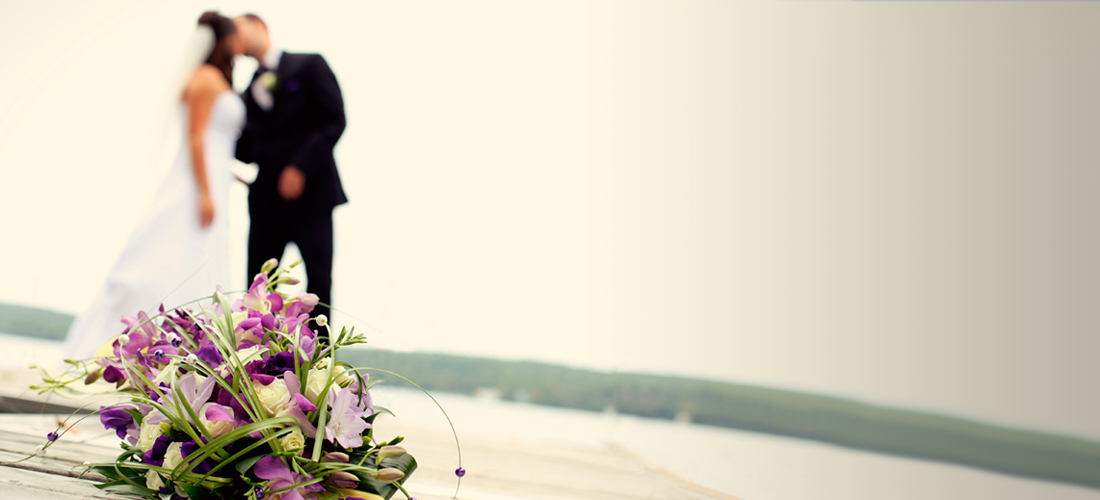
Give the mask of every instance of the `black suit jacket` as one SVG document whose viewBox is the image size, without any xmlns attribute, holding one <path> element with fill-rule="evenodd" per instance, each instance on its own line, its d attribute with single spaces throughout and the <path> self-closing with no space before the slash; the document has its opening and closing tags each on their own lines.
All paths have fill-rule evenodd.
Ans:
<svg viewBox="0 0 1100 500">
<path fill-rule="evenodd" d="M 258 175 L 249 192 L 249 207 L 252 217 L 289 217 L 330 214 L 333 208 L 347 201 L 336 167 L 333 150 L 346 125 L 342 96 L 336 79 L 324 58 L 317 54 L 303 54 L 283 53 L 278 66 L 276 86 L 272 93 L 274 105 L 271 111 L 265 111 L 256 103 L 250 87 L 259 76 L 259 71 L 242 96 L 246 105 L 247 119 L 237 143 L 236 156 L 242 162 L 259 165 Z M 304 191 L 299 199 L 289 202 L 282 199 L 277 192 L 278 178 L 286 165 L 296 165 L 306 176 Z"/>
</svg>

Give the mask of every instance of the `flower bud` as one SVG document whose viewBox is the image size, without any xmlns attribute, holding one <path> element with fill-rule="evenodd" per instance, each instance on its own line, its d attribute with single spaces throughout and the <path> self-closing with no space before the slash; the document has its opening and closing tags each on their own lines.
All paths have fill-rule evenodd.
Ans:
<svg viewBox="0 0 1100 500">
<path fill-rule="evenodd" d="M 261 268 L 261 273 L 265 274 L 269 273 L 278 266 L 278 259 L 272 258 L 265 262 Z"/>
<path fill-rule="evenodd" d="M 276 284 L 283 284 L 283 283 L 291 285 L 295 285 L 301 282 L 298 278 L 288 275 L 283 275 L 278 278 L 271 283 Z"/>
<path fill-rule="evenodd" d="M 46 453 L 44 445 L 40 445 L 35 448 L 34 453 L 36 456 L 41 457 L 45 456 Z"/>
<path fill-rule="evenodd" d="M 328 319 L 326 315 L 322 314 L 316 317 L 316 324 L 319 326 L 326 326 L 328 323 Z"/>
<path fill-rule="evenodd" d="M 381 463 L 381 461 L 387 458 L 394 457 L 398 457 L 403 455 L 407 453 L 407 452 L 403 447 L 399 446 L 386 446 L 381 448 L 375 461 L 376 465 Z"/>
<path fill-rule="evenodd" d="M 359 481 L 355 475 L 345 471 L 338 471 L 329 475 L 326 479 L 325 483 L 331 487 L 345 489 L 353 489 L 358 487 Z"/>
<path fill-rule="evenodd" d="M 385 468 L 378 471 L 376 477 L 380 482 L 387 483 L 391 482 L 396 481 L 404 477 L 404 473 L 399 470 L 392 468 Z"/>
<path fill-rule="evenodd" d="M 120 346 L 124 346 L 128 344 L 130 342 L 130 338 L 128 334 L 123 334 L 118 337 L 118 341 Z"/>
<path fill-rule="evenodd" d="M 340 452 L 329 452 L 324 455 L 321 460 L 323 462 L 334 462 L 349 463 L 349 457 L 347 454 Z"/>
<path fill-rule="evenodd" d="M 336 490 L 339 495 L 338 498 L 349 499 L 374 500 L 382 500 L 382 497 L 375 494 L 353 489 L 343 489 L 341 488 Z"/>
<path fill-rule="evenodd" d="M 93 371 L 88 374 L 84 381 L 87 386 L 94 383 L 100 379 L 102 375 L 102 369 Z"/>
<path fill-rule="evenodd" d="M 216 290 L 214 294 L 213 301 L 214 304 L 224 303 L 228 303 L 228 298 L 224 292 L 219 285 Z"/>
</svg>

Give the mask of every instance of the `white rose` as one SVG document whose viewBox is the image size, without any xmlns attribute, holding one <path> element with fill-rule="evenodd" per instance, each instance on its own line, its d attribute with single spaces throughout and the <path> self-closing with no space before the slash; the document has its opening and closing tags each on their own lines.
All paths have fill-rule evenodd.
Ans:
<svg viewBox="0 0 1100 500">
<path fill-rule="evenodd" d="M 269 416 L 275 416 L 283 406 L 289 401 L 291 397 L 283 379 L 276 379 L 266 386 L 254 381 L 253 386 L 262 405 Z"/>
<path fill-rule="evenodd" d="M 164 483 L 162 479 L 158 473 L 153 470 L 149 470 L 146 475 L 146 484 L 149 489 L 156 491 L 163 487 Z"/>
<path fill-rule="evenodd" d="M 257 354 L 262 349 L 266 350 L 266 347 L 261 347 L 257 345 L 254 345 L 250 347 L 242 350 L 237 351 L 236 355 L 241 362 L 246 364 L 251 361 L 256 360 L 251 358 L 256 358 Z"/>
<path fill-rule="evenodd" d="M 224 435 L 231 431 L 235 428 L 235 422 L 215 421 L 209 421 L 206 417 L 206 410 L 217 403 L 206 403 L 201 409 L 199 413 L 199 419 L 201 423 L 211 435 L 215 439 Z"/>
<path fill-rule="evenodd" d="M 301 428 L 295 428 L 291 433 L 281 438 L 280 443 L 284 450 L 289 451 L 301 449 L 305 447 L 305 438 L 300 429 Z"/>
<path fill-rule="evenodd" d="M 162 467 L 168 469 L 173 469 L 183 462 L 181 450 L 182 443 L 178 442 L 172 442 L 169 446 L 165 454 L 164 461 Z"/>
<path fill-rule="evenodd" d="M 179 360 L 173 359 L 168 365 L 164 367 L 158 375 L 152 380 L 152 385 L 158 386 L 162 383 L 171 385 L 171 378 L 173 374 L 178 373 L 179 365 Z"/>
<path fill-rule="evenodd" d="M 327 369 L 312 369 L 309 373 L 307 382 L 303 392 L 309 401 L 315 404 L 318 404 L 318 397 L 324 390 L 328 383 L 329 373 Z"/>
<path fill-rule="evenodd" d="M 336 383 L 341 387 L 346 387 L 356 380 L 355 372 L 350 372 L 342 365 L 336 365 L 334 372 Z"/>
<path fill-rule="evenodd" d="M 157 438 L 163 435 L 162 429 L 160 424 L 149 424 L 143 423 L 140 430 L 137 447 L 143 451 L 150 451 Z"/>
</svg>

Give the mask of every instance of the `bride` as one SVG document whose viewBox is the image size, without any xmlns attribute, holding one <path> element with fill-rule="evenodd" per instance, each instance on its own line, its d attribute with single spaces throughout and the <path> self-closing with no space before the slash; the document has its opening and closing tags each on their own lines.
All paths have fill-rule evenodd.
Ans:
<svg viewBox="0 0 1100 500">
<path fill-rule="evenodd" d="M 90 309 L 71 324 L 64 348 L 67 359 L 90 358 L 102 345 L 126 328 L 119 320 L 124 316 L 135 317 L 140 310 L 149 311 L 162 305 L 172 307 L 213 293 L 217 285 L 229 283 L 229 253 L 226 209 L 236 140 L 245 117 L 245 105 L 232 90 L 233 60 L 243 49 L 233 21 L 215 12 L 206 12 L 198 20 L 198 50 L 202 63 L 190 74 L 182 92 L 180 107 L 183 137 L 173 165 L 138 227 L 133 232 Z"/>
</svg>

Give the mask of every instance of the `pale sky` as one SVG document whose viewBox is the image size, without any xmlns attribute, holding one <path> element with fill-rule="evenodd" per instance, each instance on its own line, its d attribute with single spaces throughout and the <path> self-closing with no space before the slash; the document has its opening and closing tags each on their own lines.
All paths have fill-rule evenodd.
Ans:
<svg viewBox="0 0 1100 500">
<path fill-rule="evenodd" d="M 337 313 L 335 323 L 370 325 L 369 340 L 377 347 L 549 361 L 607 370 L 672 373 L 795 388 L 1100 437 L 1099 268 L 1097 170 L 1099 5 L 1092 3 L 832 3 L 752 1 L 426 0 L 405 2 L 269 2 L 220 2 L 215 6 L 228 16 L 252 10 L 267 18 L 276 45 L 325 54 L 343 89 L 349 125 L 335 152 L 350 203 L 337 210 L 334 302 L 361 321 Z M 113 2 L 4 2 L 0 15 L 0 257 L 6 265 L 0 299 L 76 313 L 87 307 L 169 165 L 160 157 L 166 75 L 207 2 Z M 244 288 L 245 188 L 235 187 L 231 207 L 236 289 Z M 236 85 L 243 88 L 255 63 L 239 60 Z"/>
</svg>

